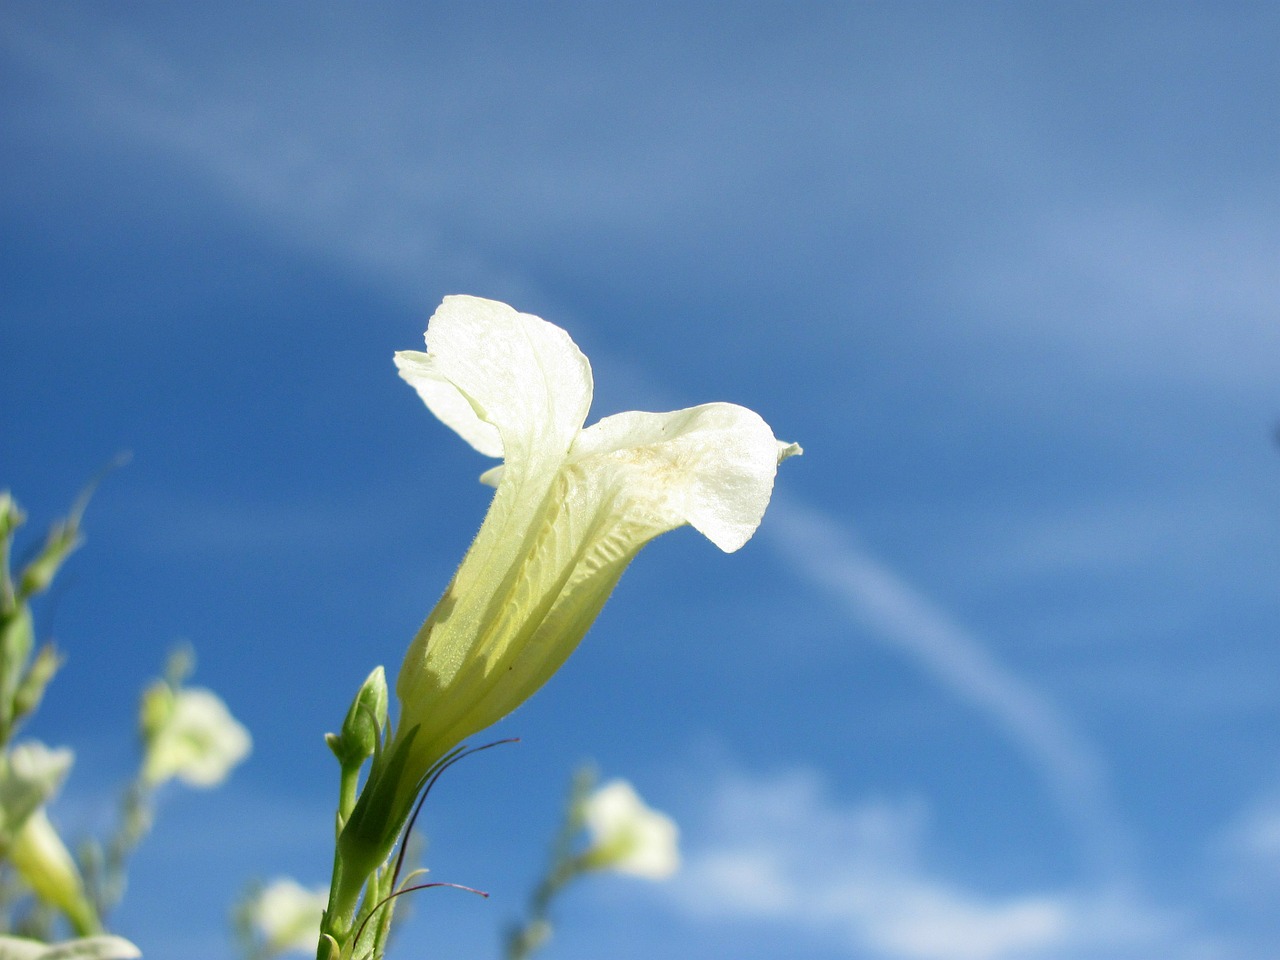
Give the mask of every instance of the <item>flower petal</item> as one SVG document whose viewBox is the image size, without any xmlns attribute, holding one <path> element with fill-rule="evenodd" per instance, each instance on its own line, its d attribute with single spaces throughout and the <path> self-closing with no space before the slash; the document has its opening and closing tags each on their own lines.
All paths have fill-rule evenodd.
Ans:
<svg viewBox="0 0 1280 960">
<path fill-rule="evenodd" d="M 582 432 L 569 457 L 597 477 L 614 474 L 610 485 L 639 523 L 652 527 L 651 537 L 688 522 L 727 553 L 742 547 L 757 529 L 769 501 L 779 459 L 799 451 L 797 445 L 781 445 L 761 417 L 749 409 L 729 403 L 714 403 L 667 413 L 628 412 L 608 417 Z"/>
<path fill-rule="evenodd" d="M 103 934 L 54 944 L 18 937 L 0 936 L 0 960 L 135 960 L 143 955 L 135 945 L 121 937 Z"/>
<path fill-rule="evenodd" d="M 413 386 L 433 413 L 483 454 L 511 458 L 518 452 L 566 451 L 585 420 L 593 391 L 590 365 L 565 331 L 532 315 L 519 313 L 506 304 L 469 296 L 447 296 L 430 320 L 425 336 L 428 353 L 405 351 L 395 356 L 402 377 Z"/>
<path fill-rule="evenodd" d="M 429 409 L 444 423 L 455 431 L 475 449 L 486 456 L 498 458 L 503 455 L 502 441 L 497 428 L 479 417 L 466 397 L 437 369 L 433 357 L 420 351 L 401 351 L 396 353 L 394 359 L 401 377 L 413 387 Z"/>
<path fill-rule="evenodd" d="M 142 953 L 137 946 L 121 937 L 107 934 L 103 934 L 60 943 L 48 946 L 46 950 L 39 955 L 39 960 L 135 960 L 142 957 Z"/>
<path fill-rule="evenodd" d="M 12 746 L 7 757 L 0 758 L 0 837 L 9 838 L 18 831 L 29 816 L 57 793 L 73 762 L 74 753 L 68 748 L 51 749 L 38 741 L 28 741 Z"/>
</svg>

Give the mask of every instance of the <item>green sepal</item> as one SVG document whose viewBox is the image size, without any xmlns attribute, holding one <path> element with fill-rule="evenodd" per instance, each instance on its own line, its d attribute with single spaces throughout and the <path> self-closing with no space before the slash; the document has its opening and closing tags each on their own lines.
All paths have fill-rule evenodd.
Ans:
<svg viewBox="0 0 1280 960">
<path fill-rule="evenodd" d="M 351 813 L 344 823 L 337 839 L 334 871 L 324 929 L 343 939 L 349 934 L 353 915 L 363 889 L 376 870 L 389 856 L 423 784 L 416 778 L 412 784 L 402 782 L 412 746 L 418 732 L 416 725 L 397 744 L 393 752 L 379 751 L 375 756 L 367 780 Z"/>
<path fill-rule="evenodd" d="M 379 754 L 370 770 L 368 779 L 338 841 L 339 852 L 343 859 L 356 864 L 367 864 L 366 877 L 389 855 L 417 793 L 417 789 L 408 789 L 401 783 L 414 739 L 419 731 L 415 726 L 398 744 L 393 752 Z"/>
<path fill-rule="evenodd" d="M 339 734 L 327 733 L 324 735 L 326 743 L 339 761 L 341 764 L 344 754 L 344 748 L 342 739 Z"/>
</svg>

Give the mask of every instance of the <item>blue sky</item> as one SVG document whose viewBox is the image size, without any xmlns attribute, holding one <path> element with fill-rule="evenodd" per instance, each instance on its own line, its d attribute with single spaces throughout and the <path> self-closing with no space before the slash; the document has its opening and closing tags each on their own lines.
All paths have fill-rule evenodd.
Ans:
<svg viewBox="0 0 1280 960">
<path fill-rule="evenodd" d="M 594 415 L 728 399 L 751 407 L 807 454 L 782 466 L 774 505 L 755 541 L 728 558 L 687 529 L 645 548 L 574 659 L 538 696 L 495 730 L 524 742 L 471 760 L 443 783 L 426 816 L 433 876 L 490 889 L 488 903 L 439 891 L 416 902 L 403 956 L 487 956 L 536 875 L 569 771 L 589 757 L 681 822 L 686 869 L 671 885 L 605 880 L 567 896 L 549 956 L 966 960 L 1274 957 L 1280 950 L 1280 655 L 1276 647 L 1280 379 L 1280 135 L 1277 7 L 1270 4 L 386 4 L 52 5 L 11 0 L 0 13 L 0 476 L 41 527 L 117 449 L 135 459 L 103 486 L 86 519 L 89 539 L 44 618 L 70 657 L 30 735 L 77 749 L 77 767 L 55 815 L 69 834 L 98 823 L 130 765 L 133 698 L 178 638 L 197 646 L 200 682 L 218 690 L 254 733 L 254 755 L 217 794 L 169 793 L 116 925 L 154 957 L 227 958 L 226 908 L 250 876 L 325 879 L 335 768 L 321 742 L 372 665 L 394 667 L 479 525 L 489 493 L 474 480 L 487 463 L 429 416 L 391 367 L 392 351 L 418 348 L 428 315 L 449 292 L 495 297 L 566 327 L 594 363 Z"/>
</svg>

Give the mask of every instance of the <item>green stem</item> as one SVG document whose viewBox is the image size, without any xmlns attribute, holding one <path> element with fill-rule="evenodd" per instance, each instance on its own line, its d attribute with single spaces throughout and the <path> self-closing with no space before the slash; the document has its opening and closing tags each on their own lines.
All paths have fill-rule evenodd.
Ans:
<svg viewBox="0 0 1280 960">
<path fill-rule="evenodd" d="M 93 896 L 99 914 L 104 917 L 118 904 L 124 893 L 127 862 L 133 852 L 150 831 L 153 821 L 151 800 L 153 793 L 149 783 L 140 775 L 127 788 L 121 800 L 117 827 L 106 848 L 100 875 L 94 885 Z"/>
</svg>

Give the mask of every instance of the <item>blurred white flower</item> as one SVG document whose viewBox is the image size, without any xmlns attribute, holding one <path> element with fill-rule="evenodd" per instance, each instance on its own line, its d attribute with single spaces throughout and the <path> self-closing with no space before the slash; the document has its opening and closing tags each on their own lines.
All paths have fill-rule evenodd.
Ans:
<svg viewBox="0 0 1280 960">
<path fill-rule="evenodd" d="M 54 944 L 50 944 L 30 939 L 6 936 L 0 936 L 0 960 L 135 960 L 143 955 L 135 945 L 121 937 L 112 935 L 98 935 Z"/>
<path fill-rule="evenodd" d="M 325 888 L 308 889 L 289 878 L 280 878 L 265 886 L 249 910 L 252 922 L 263 938 L 267 954 L 272 956 L 287 952 L 315 953 L 322 915 L 328 901 L 328 892 Z"/>
<path fill-rule="evenodd" d="M 627 780 L 615 779 L 591 793 L 584 802 L 583 815 L 591 839 L 589 847 L 580 860 L 588 869 L 604 869 L 655 880 L 671 877 L 679 868 L 678 827 L 671 818 L 647 807 Z"/>
<path fill-rule="evenodd" d="M 147 746 L 142 775 L 154 787 L 174 777 L 194 787 L 213 787 L 222 782 L 233 768 L 245 758 L 251 749 L 251 738 L 248 732 L 230 713 L 222 700 L 210 690 L 199 688 L 181 688 L 175 692 L 165 682 L 158 682 L 143 695 L 142 724 Z"/>
<path fill-rule="evenodd" d="M 74 753 L 68 748 L 52 749 L 37 741 L 27 741 L 14 746 L 0 760 L 0 838 L 11 838 L 33 812 L 48 801 L 59 789 L 74 760 Z"/>
<path fill-rule="evenodd" d="M 73 762 L 74 754 L 67 748 L 51 749 L 35 740 L 13 746 L 0 760 L 0 849 L 28 887 L 44 902 L 63 911 L 78 934 L 96 933 L 100 928 L 96 911 L 86 891 L 84 882 L 76 863 L 47 816 L 45 806 L 58 791 Z"/>
</svg>

